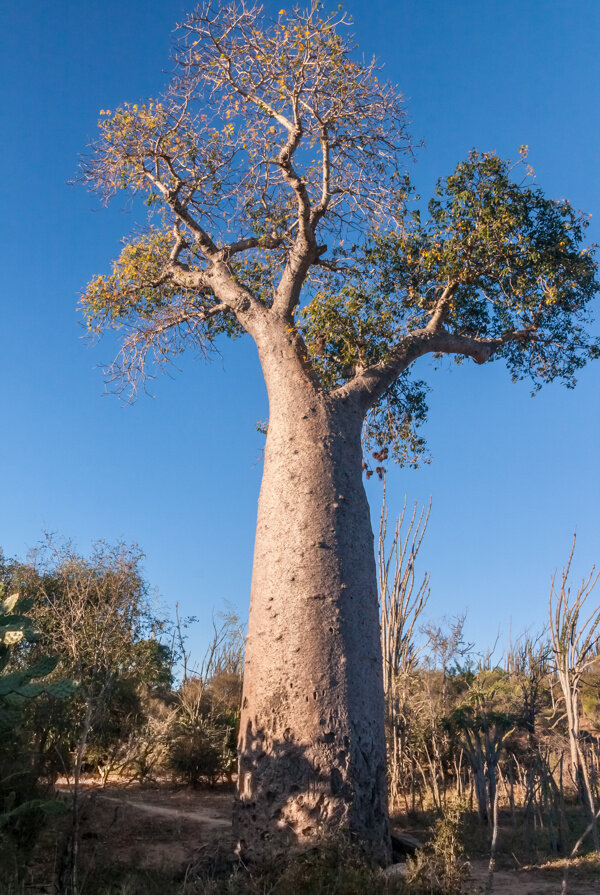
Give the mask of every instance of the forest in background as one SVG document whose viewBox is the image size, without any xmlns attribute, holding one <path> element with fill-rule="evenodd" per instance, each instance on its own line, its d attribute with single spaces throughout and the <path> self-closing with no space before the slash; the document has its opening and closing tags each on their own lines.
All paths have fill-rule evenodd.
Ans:
<svg viewBox="0 0 600 895">
<path fill-rule="evenodd" d="M 186 631 L 195 619 L 161 613 L 142 574 L 142 553 L 135 547 L 97 543 L 89 556 L 81 556 L 70 543 L 47 540 L 26 562 L 2 557 L 0 565 L 0 841 L 4 858 L 0 867 L 1 892 L 147 892 L 147 881 L 141 888 L 93 887 L 81 848 L 82 819 L 90 781 L 144 786 L 231 787 L 236 773 L 236 747 L 244 653 L 244 627 L 234 613 L 217 613 L 209 647 L 201 662 L 188 653 Z M 539 619 L 539 633 L 523 633 L 497 658 L 494 644 L 482 655 L 464 638 L 465 615 L 426 623 L 424 613 L 429 596 L 429 575 L 418 571 L 418 551 L 426 532 L 430 509 L 405 508 L 392 527 L 383 501 L 378 548 L 390 811 L 397 827 L 419 831 L 429 846 L 412 860 L 412 882 L 386 879 L 384 891 L 457 893 L 467 883 L 466 858 L 489 855 L 488 891 L 492 891 L 496 863 L 532 864 L 580 853 L 598 853 L 598 807 L 600 800 L 600 609 L 594 594 L 595 572 L 579 584 L 569 580 L 575 543 L 563 572 L 552 579 L 547 616 Z M 51 880 L 35 889 L 36 866 L 50 840 L 54 851 Z M 247 891 L 209 888 L 193 873 L 162 892 Z M 308 887 L 297 891 L 338 891 Z"/>
</svg>

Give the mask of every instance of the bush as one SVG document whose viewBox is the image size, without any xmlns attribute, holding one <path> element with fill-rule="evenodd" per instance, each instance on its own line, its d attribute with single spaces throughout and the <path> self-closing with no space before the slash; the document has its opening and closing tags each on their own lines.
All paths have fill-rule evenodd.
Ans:
<svg viewBox="0 0 600 895">
<path fill-rule="evenodd" d="M 411 895 L 459 895 L 468 876 L 468 863 L 465 859 L 461 839 L 461 832 L 463 812 L 462 806 L 456 806 L 446 811 L 435 824 L 433 836 L 428 848 L 416 853 L 415 857 L 408 860 L 406 880 L 407 888 Z"/>
<path fill-rule="evenodd" d="M 197 785 L 201 782 L 215 783 L 224 776 L 230 777 L 236 763 L 236 736 L 239 717 L 240 685 L 239 676 L 221 672 L 206 682 L 199 678 L 192 678 L 183 683 L 178 695 L 177 717 L 173 727 L 168 763 L 172 771 L 191 785 Z"/>
<path fill-rule="evenodd" d="M 181 731 L 172 742 L 169 758 L 169 766 L 177 776 L 184 779 L 189 785 L 196 786 L 202 782 L 207 782 L 213 786 L 223 774 L 225 769 L 227 731 L 213 727 L 208 719 L 202 719 L 196 724 L 194 729 Z"/>
</svg>

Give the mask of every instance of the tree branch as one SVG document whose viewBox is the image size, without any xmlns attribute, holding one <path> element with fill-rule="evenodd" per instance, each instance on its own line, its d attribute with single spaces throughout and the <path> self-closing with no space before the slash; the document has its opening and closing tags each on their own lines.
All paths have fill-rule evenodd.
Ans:
<svg viewBox="0 0 600 895">
<path fill-rule="evenodd" d="M 280 248 L 284 243 L 284 237 L 251 237 L 238 240 L 225 246 L 219 250 L 219 256 L 222 260 L 226 260 L 235 255 L 254 248 L 268 249 L 269 250 Z"/>
<path fill-rule="evenodd" d="M 144 167 L 144 173 L 146 177 L 161 194 L 173 212 L 189 229 L 193 235 L 195 241 L 207 258 L 212 259 L 218 250 L 215 244 L 208 234 L 193 217 L 178 198 L 178 195 L 181 184 L 175 189 L 170 188 L 157 176 Z"/>
<path fill-rule="evenodd" d="M 297 211 L 298 233 L 283 274 L 274 296 L 273 312 L 285 318 L 291 317 L 292 313 L 300 298 L 301 289 L 311 264 L 316 258 L 316 242 L 312 224 L 311 203 L 305 183 L 295 170 L 292 163 L 292 158 L 300 143 L 303 133 L 295 102 L 294 108 L 296 123 L 278 157 L 278 163 L 284 179 L 296 195 Z"/>
<path fill-rule="evenodd" d="M 149 378 L 147 370 L 148 356 L 159 364 L 164 364 L 180 353 L 184 346 L 192 344 L 201 352 L 206 355 L 214 351 L 205 325 L 209 320 L 231 309 L 224 303 L 202 308 L 184 300 L 181 304 L 165 308 L 151 319 L 131 326 L 119 352 L 112 364 L 104 370 L 108 382 L 116 383 L 116 390 L 121 394 L 129 392 L 130 398 L 134 397 L 140 384 L 145 382 Z"/>
<path fill-rule="evenodd" d="M 502 347 L 510 341 L 525 340 L 536 336 L 531 330 L 517 331 L 495 339 L 479 338 L 449 332 L 438 323 L 436 329 L 430 329 L 431 321 L 424 329 L 418 330 L 404 337 L 392 350 L 388 358 L 362 371 L 346 384 L 334 390 L 333 395 L 342 400 L 353 396 L 358 398 L 365 411 L 374 404 L 403 371 L 418 358 L 428 353 L 464 355 L 471 358 L 478 364 L 484 364 Z"/>
<path fill-rule="evenodd" d="M 331 196 L 331 187 L 330 183 L 331 179 L 330 154 L 329 137 L 326 127 L 322 125 L 320 135 L 320 140 L 322 163 L 322 175 L 321 198 L 319 204 L 312 213 L 311 218 L 311 227 L 314 233 L 319 222 L 327 210 Z"/>
<path fill-rule="evenodd" d="M 439 330 L 443 324 L 446 312 L 451 303 L 453 297 L 458 289 L 459 283 L 449 283 L 443 291 L 435 306 L 431 319 L 426 328 L 429 331 L 435 332 Z"/>
</svg>

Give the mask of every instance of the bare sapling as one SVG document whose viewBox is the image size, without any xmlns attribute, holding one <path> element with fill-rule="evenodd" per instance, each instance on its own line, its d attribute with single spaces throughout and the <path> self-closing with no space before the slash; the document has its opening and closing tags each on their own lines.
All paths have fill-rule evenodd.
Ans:
<svg viewBox="0 0 600 895">
<path fill-rule="evenodd" d="M 395 809 L 398 800 L 401 777 L 407 775 L 407 740 L 410 736 L 411 713 L 412 709 L 410 695 L 420 653 L 424 645 L 417 647 L 415 640 L 418 622 L 429 598 L 429 574 L 425 573 L 418 585 L 414 566 L 428 525 L 432 503 L 418 511 L 416 502 L 409 519 L 406 499 L 401 513 L 397 518 L 391 542 L 387 543 L 388 510 L 385 481 L 378 539 L 378 572 L 381 613 L 381 635 L 383 662 L 383 675 L 388 731 L 388 768 L 390 799 L 390 808 Z"/>
<path fill-rule="evenodd" d="M 575 548 L 576 538 L 575 534 L 567 564 L 563 570 L 557 587 L 556 574 L 552 577 L 549 601 L 549 623 L 554 663 L 562 694 L 570 751 L 570 772 L 578 794 L 589 820 L 589 828 L 596 851 L 600 848 L 594 796 L 586 760 L 582 750 L 580 725 L 581 715 L 580 695 L 585 674 L 596 660 L 598 644 L 600 640 L 600 605 L 596 605 L 587 617 L 582 615 L 586 602 L 594 590 L 600 576 L 593 566 L 572 597 L 569 579 Z"/>
</svg>

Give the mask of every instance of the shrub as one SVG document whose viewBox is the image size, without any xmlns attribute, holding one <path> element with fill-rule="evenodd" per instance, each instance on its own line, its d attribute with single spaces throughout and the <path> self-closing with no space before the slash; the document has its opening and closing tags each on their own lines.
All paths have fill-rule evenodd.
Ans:
<svg viewBox="0 0 600 895">
<path fill-rule="evenodd" d="M 435 824 L 433 837 L 428 847 L 416 853 L 415 857 L 408 860 L 406 882 L 408 891 L 413 895 L 458 895 L 462 892 L 464 883 L 468 876 L 468 863 L 465 859 L 461 839 L 463 807 L 458 805 L 445 811 L 444 815 Z"/>
</svg>

